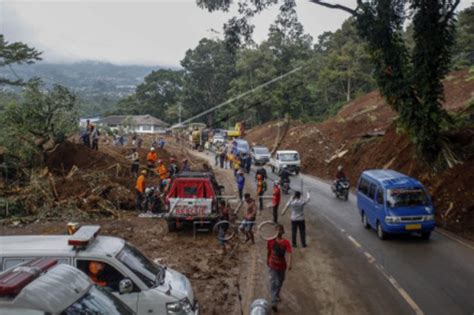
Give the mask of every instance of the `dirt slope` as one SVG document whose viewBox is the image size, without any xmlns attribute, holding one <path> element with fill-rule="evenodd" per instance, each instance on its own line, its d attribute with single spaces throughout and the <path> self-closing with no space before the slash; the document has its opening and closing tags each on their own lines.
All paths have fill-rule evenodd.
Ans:
<svg viewBox="0 0 474 315">
<path fill-rule="evenodd" d="M 378 92 L 374 91 L 355 100 L 343 107 L 337 115 L 319 124 L 301 124 L 293 121 L 280 149 L 297 149 L 302 155 L 303 172 L 329 179 L 333 179 L 337 165 L 345 165 L 347 174 L 354 185 L 361 172 L 366 169 L 377 168 L 391 168 L 419 178 L 428 188 L 432 194 L 438 211 L 438 221 L 440 225 L 459 233 L 467 237 L 474 238 L 474 189 L 471 183 L 474 175 L 474 161 L 472 146 L 474 142 L 474 128 L 464 130 L 452 134 L 448 140 L 457 147 L 463 148 L 465 162 L 443 172 L 433 173 L 432 168 L 417 157 L 413 146 L 405 135 L 397 133 L 394 122 L 397 114 L 385 104 Z M 449 112 L 459 112 L 465 110 L 467 105 L 474 100 L 474 74 L 467 71 L 459 71 L 448 76 L 444 83 L 446 92 L 444 106 Z M 272 147 L 279 128 L 277 122 L 271 122 L 249 131 L 247 138 L 250 143 L 260 143 Z"/>
</svg>

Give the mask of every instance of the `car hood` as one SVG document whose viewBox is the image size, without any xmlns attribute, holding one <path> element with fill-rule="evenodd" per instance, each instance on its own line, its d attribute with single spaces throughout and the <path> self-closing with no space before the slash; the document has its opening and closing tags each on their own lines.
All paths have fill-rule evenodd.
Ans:
<svg viewBox="0 0 474 315">
<path fill-rule="evenodd" d="M 259 154 L 255 153 L 254 156 L 257 158 L 270 158 L 270 154 Z"/>
<path fill-rule="evenodd" d="M 433 208 L 429 206 L 416 206 L 414 207 L 408 207 L 390 208 L 388 212 L 390 216 L 417 216 L 434 214 Z"/>
<path fill-rule="evenodd" d="M 182 299 L 187 297 L 193 306 L 194 302 L 194 296 L 192 288 L 189 279 L 181 273 L 171 268 L 167 268 L 165 278 L 164 283 L 161 287 L 167 291 L 171 286 L 170 294 L 178 298 L 178 299 Z"/>
</svg>

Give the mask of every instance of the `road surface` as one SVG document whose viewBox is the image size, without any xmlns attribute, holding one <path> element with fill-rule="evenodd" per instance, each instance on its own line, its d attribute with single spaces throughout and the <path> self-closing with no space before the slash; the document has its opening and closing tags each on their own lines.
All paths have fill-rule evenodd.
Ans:
<svg viewBox="0 0 474 315">
<path fill-rule="evenodd" d="M 302 180 L 304 189 L 311 192 L 311 200 L 307 211 L 313 213 L 315 217 L 333 226 L 337 232 L 345 236 L 347 242 L 351 243 L 358 253 L 366 257 L 367 265 L 362 273 L 380 273 L 387 279 L 386 284 L 396 289 L 415 314 L 474 314 L 474 246 L 469 243 L 454 239 L 442 231 L 435 231 L 429 241 L 424 241 L 415 236 L 402 236 L 392 237 L 386 241 L 379 240 L 374 230 L 365 230 L 362 225 L 356 203 L 356 196 L 351 193 L 348 202 L 337 199 L 332 192 L 328 183 L 311 176 L 301 174 L 292 178 L 293 188 L 300 189 Z M 275 179 L 276 175 L 269 175 Z"/>
<path fill-rule="evenodd" d="M 348 201 L 338 200 L 333 194 L 328 183 L 315 177 L 301 174 L 292 178 L 292 188 L 300 190 L 303 181 L 303 190 L 311 192 L 311 200 L 306 209 L 309 249 L 300 249 L 298 256 L 311 266 L 311 260 L 318 260 L 311 254 L 312 248 L 317 247 L 319 251 L 328 251 L 334 259 L 328 262 L 337 266 L 330 272 L 339 271 L 343 280 L 340 284 L 347 292 L 354 296 L 330 301 L 318 301 L 313 298 L 316 294 L 303 289 L 290 296 L 289 303 L 293 311 L 298 311 L 302 314 L 330 313 L 342 314 L 355 307 L 354 313 L 389 314 L 474 314 L 474 247 L 472 243 L 458 239 L 439 229 L 435 231 L 429 241 L 424 241 L 415 236 L 402 236 L 392 237 L 385 241 L 379 240 L 374 230 L 367 230 L 363 228 L 357 208 L 355 195 L 351 194 Z M 295 288 L 305 288 L 305 282 L 318 281 L 310 271 L 300 279 L 289 279 L 289 286 Z M 269 178 L 275 180 L 276 176 L 267 168 Z M 338 309 L 337 304 L 347 303 L 346 308 Z M 290 237 L 289 224 L 285 223 L 287 227 L 287 237 Z M 254 186 L 251 173 L 247 178 Z M 327 298 L 331 299 L 331 292 L 325 292 Z M 325 242 L 322 247 L 314 242 Z M 212 161 L 212 154 L 206 156 Z M 267 194 L 271 192 L 271 183 Z M 310 311 L 306 307 L 314 307 Z M 319 267 L 325 267 L 323 262 Z"/>
</svg>

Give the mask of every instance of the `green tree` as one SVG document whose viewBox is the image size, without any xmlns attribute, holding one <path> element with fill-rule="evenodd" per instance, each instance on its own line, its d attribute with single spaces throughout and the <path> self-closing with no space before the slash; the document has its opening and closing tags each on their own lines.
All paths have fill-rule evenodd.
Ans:
<svg viewBox="0 0 474 315">
<path fill-rule="evenodd" d="M 453 63 L 455 69 L 460 69 L 474 66 L 474 4 L 472 4 L 471 7 L 467 8 L 459 13 L 459 17 L 456 26 L 456 38 L 455 45 L 453 51 Z"/>
<path fill-rule="evenodd" d="M 39 52 L 33 48 L 28 47 L 26 44 L 19 42 L 10 43 L 6 41 L 3 34 L 0 34 L 0 67 L 10 67 L 14 64 L 30 64 L 42 59 L 40 58 L 41 52 Z M 12 85 L 23 85 L 24 83 L 21 78 L 18 77 L 14 80 L 9 79 L 4 77 L 0 77 L 0 86 L 5 84 Z M 10 68 L 13 73 L 15 72 Z"/>
<path fill-rule="evenodd" d="M 357 7 L 353 9 L 346 6 L 323 0 L 309 0 L 317 5 L 345 11 L 354 17 L 359 35 L 367 42 L 374 69 L 375 78 L 381 93 L 387 101 L 400 115 L 400 121 L 408 131 L 413 141 L 427 160 L 432 161 L 437 157 L 442 148 L 441 125 L 447 115 L 442 109 L 441 104 L 444 94 L 442 81 L 449 69 L 451 53 L 454 37 L 455 10 L 461 0 L 387 0 L 369 1 L 357 0 Z M 257 0 L 249 2 L 242 0 L 239 3 L 243 20 L 252 16 L 279 2 L 283 3 L 280 8 L 281 12 L 291 10 L 296 5 L 294 0 Z M 414 45 L 412 53 L 410 53 L 403 38 L 403 27 L 407 14 L 408 9 L 413 17 L 413 33 Z M 211 11 L 228 9 L 232 0 L 199 0 L 197 4 Z M 238 41 L 242 38 L 247 38 L 252 29 L 247 26 L 239 28 L 234 24 L 235 35 L 228 36 L 228 40 Z"/>
<path fill-rule="evenodd" d="M 205 38 L 201 39 L 197 47 L 187 51 L 185 57 L 181 60 L 181 64 L 184 69 L 184 87 L 183 106 L 190 115 L 196 115 L 206 110 L 223 102 L 227 99 L 227 92 L 231 81 L 235 76 L 235 56 L 232 52 L 228 50 L 224 42 L 220 40 L 213 40 Z M 215 119 L 215 113 L 209 113 L 206 117 L 206 121 L 211 127 Z"/>
<path fill-rule="evenodd" d="M 0 123 L 2 124 L 2 131 L 0 134 L 0 146 L 7 148 L 9 155 L 30 166 L 38 165 L 44 162 L 47 151 L 59 143 L 63 142 L 77 130 L 78 118 L 76 109 L 77 105 L 76 97 L 64 87 L 60 86 L 56 86 L 50 91 L 42 91 L 39 82 L 35 81 L 28 84 L 25 88 L 22 100 L 10 102 L 1 113 Z"/>
</svg>

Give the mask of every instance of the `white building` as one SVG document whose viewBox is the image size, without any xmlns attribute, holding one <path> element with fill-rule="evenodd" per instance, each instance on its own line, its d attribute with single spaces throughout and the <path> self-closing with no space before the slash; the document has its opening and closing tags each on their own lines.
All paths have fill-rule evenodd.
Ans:
<svg viewBox="0 0 474 315">
<path fill-rule="evenodd" d="M 96 122 L 100 120 L 100 117 L 93 117 L 91 118 L 80 118 L 79 125 L 81 128 L 85 128 L 87 125 L 87 120 L 89 120 L 91 124 L 96 124 Z"/>
<path fill-rule="evenodd" d="M 128 133 L 146 133 L 148 134 L 165 133 L 170 124 L 150 115 L 112 115 L 99 120 L 95 123 L 99 126 L 109 128 L 113 130 L 121 130 Z"/>
</svg>

